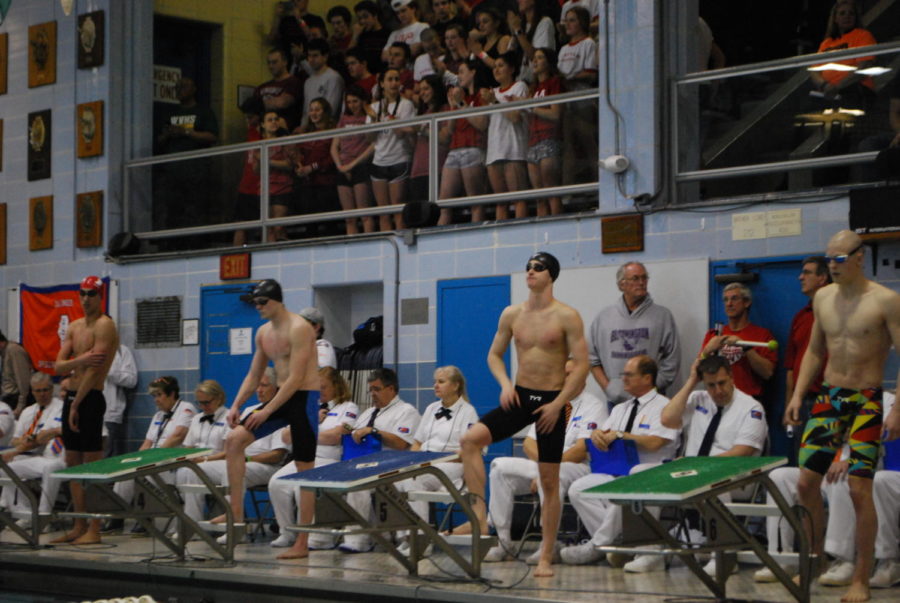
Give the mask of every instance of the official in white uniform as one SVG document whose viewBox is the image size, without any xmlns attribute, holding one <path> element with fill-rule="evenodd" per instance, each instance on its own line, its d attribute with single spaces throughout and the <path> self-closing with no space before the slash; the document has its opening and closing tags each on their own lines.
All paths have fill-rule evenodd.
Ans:
<svg viewBox="0 0 900 603">
<path fill-rule="evenodd" d="M 106 410 L 104 416 L 104 424 L 108 433 L 105 441 L 107 456 L 116 456 L 126 452 L 125 447 L 124 418 L 127 405 L 127 392 L 137 386 L 138 374 L 133 354 L 127 346 L 120 344 L 106 378 L 103 392 L 106 403 Z"/>
<path fill-rule="evenodd" d="M 657 364 L 648 356 L 642 355 L 628 359 L 621 375 L 624 390 L 633 396 L 632 400 L 618 404 L 600 429 L 592 431 L 591 438 L 597 449 L 605 450 L 617 439 L 634 440 L 641 463 L 655 463 L 673 459 L 678 446 L 680 431 L 663 426 L 661 422 L 661 411 L 670 400 L 656 390 Z M 605 499 L 583 496 L 582 491 L 615 479 L 612 475 L 601 473 L 592 473 L 574 481 L 568 489 L 569 498 L 592 539 L 582 544 L 567 547 L 561 550 L 561 560 L 568 564 L 584 564 L 598 562 L 603 556 L 595 547 L 611 544 L 621 531 L 622 521 L 621 507 Z"/>
<path fill-rule="evenodd" d="M 497 532 L 499 543 L 487 552 L 484 562 L 493 562 L 507 560 L 512 547 L 511 531 L 514 496 L 536 491 L 543 501 L 543 493 L 538 475 L 536 428 L 532 424 L 522 445 L 527 458 L 513 457 L 499 457 L 492 461 L 489 474 L 490 486 L 489 517 Z M 565 411 L 568 416 L 565 435 L 563 456 L 560 465 L 560 492 L 566 493 L 574 481 L 590 473 L 590 467 L 584 447 L 584 439 L 605 422 L 609 414 L 606 404 L 585 390 L 582 383 L 582 390 L 571 401 Z M 525 561 L 531 565 L 536 565 L 540 557 L 540 547 Z M 571 362 L 566 363 L 567 376 L 571 371 Z"/>
<path fill-rule="evenodd" d="M 9 445 L 14 436 L 16 421 L 15 415 L 13 410 L 9 405 L 4 402 L 0 401 L 0 447 L 5 447 Z"/>
<path fill-rule="evenodd" d="M 415 434 L 421 419 L 416 408 L 398 397 L 398 383 L 396 373 L 390 369 L 375 369 L 368 376 L 368 390 L 373 402 L 373 406 L 364 411 L 353 426 L 345 426 L 357 444 L 365 437 L 373 435 L 380 438 L 384 449 L 407 450 L 413 443 Z M 371 491 L 365 490 L 348 493 L 347 502 L 359 513 L 364 516 L 372 516 Z M 371 538 L 367 535 L 345 535 L 344 542 L 338 547 L 342 551 L 350 553 L 366 552 L 372 548 Z"/>
<path fill-rule="evenodd" d="M 3 459 L 17 476 L 24 480 L 41 479 L 41 495 L 39 505 L 39 513 L 50 514 L 59 486 L 58 482 L 51 488 L 49 475 L 65 466 L 61 433 L 62 400 L 53 396 L 53 384 L 49 375 L 35 371 L 30 380 L 31 389 L 36 402 L 25 408 L 17 421 L 12 441 L 12 448 L 3 453 Z M 3 486 L 0 496 L 0 505 L 12 512 L 31 512 L 29 501 L 14 485 Z M 30 518 L 19 519 L 19 526 L 30 527 Z"/>
<path fill-rule="evenodd" d="M 900 471 L 883 469 L 876 472 L 874 480 L 874 497 L 878 520 L 878 528 L 875 547 L 876 569 L 870 581 L 870 587 L 879 588 L 888 588 L 900 582 L 900 479 Z M 884 417 L 889 413 L 895 402 L 895 395 L 885 391 L 883 395 Z M 846 523 L 855 523 L 845 518 Z M 898 447 L 896 441 L 891 447 Z M 900 454 L 899 450 L 895 454 Z"/>
<path fill-rule="evenodd" d="M 325 326 L 325 320 L 323 314 L 316 307 L 307 307 L 300 311 L 298 314 L 312 324 L 316 331 L 317 361 L 319 368 L 329 367 L 337 369 L 337 363 L 336 354 L 332 343 L 324 338 Z"/>
<path fill-rule="evenodd" d="M 349 386 L 337 370 L 331 367 L 319 368 L 320 384 L 320 400 L 327 400 L 321 404 L 315 463 L 316 468 L 340 461 L 342 451 L 341 435 L 347 433 L 343 425 L 355 423 L 359 413 L 357 405 L 352 401 Z M 285 528 L 297 524 L 300 504 L 299 489 L 292 481 L 280 478 L 297 472 L 293 463 L 288 463 L 273 475 L 269 482 L 268 488 L 276 519 L 281 530 L 279 536 L 269 544 L 274 547 L 291 547 L 295 542 L 296 536 Z M 316 533 L 310 534 L 308 548 L 317 550 L 334 548 L 335 544 L 333 537 Z M 307 555 L 306 549 L 296 551 L 290 550 L 278 556 L 279 559 L 289 559 Z"/>
</svg>

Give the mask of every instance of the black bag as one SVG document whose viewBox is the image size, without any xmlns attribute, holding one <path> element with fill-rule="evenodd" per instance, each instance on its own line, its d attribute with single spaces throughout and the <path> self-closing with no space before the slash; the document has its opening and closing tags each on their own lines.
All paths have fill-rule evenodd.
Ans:
<svg viewBox="0 0 900 603">
<path fill-rule="evenodd" d="M 383 316 L 375 316 L 368 319 L 354 330 L 353 337 L 355 344 L 362 348 L 381 346 L 383 341 Z"/>
</svg>

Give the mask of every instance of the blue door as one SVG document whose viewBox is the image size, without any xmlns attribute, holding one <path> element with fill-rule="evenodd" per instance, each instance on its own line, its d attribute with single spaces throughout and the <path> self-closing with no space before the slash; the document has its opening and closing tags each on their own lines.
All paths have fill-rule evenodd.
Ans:
<svg viewBox="0 0 900 603">
<path fill-rule="evenodd" d="M 727 323 L 722 302 L 722 292 L 727 283 L 717 283 L 714 276 L 729 273 L 750 272 L 758 275 L 758 281 L 748 284 L 753 294 L 753 302 L 750 313 L 750 321 L 771 330 L 779 344 L 779 362 L 765 392 L 767 399 L 769 434 L 771 453 L 775 455 L 791 456 L 790 447 L 782 422 L 785 404 L 785 371 L 783 363 L 791 322 L 795 313 L 808 303 L 808 298 L 800 292 L 798 277 L 804 255 L 783 257 L 735 260 L 711 263 L 710 308 L 711 325 L 717 322 Z"/>
<path fill-rule="evenodd" d="M 499 405 L 500 388 L 487 366 L 487 357 L 501 312 L 510 302 L 510 280 L 507 276 L 448 280 L 437 282 L 437 349 L 436 360 L 438 366 L 452 364 L 460 368 L 466 378 L 470 400 L 480 417 Z M 507 440 L 491 446 L 486 459 L 488 463 L 495 456 L 508 456 L 512 454 L 512 442 Z M 508 351 L 504 359 L 509 367 L 510 355 Z"/>
</svg>

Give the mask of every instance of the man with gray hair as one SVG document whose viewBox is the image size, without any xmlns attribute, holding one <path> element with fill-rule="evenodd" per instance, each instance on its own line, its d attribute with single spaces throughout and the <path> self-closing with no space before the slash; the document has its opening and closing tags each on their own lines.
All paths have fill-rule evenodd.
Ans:
<svg viewBox="0 0 900 603">
<path fill-rule="evenodd" d="M 648 292 L 649 274 L 641 262 L 630 261 L 619 267 L 616 276 L 617 285 L 622 295 L 615 303 L 601 310 L 591 323 L 589 354 L 591 372 L 611 403 L 618 403 L 631 398 L 624 390 L 620 374 L 626 362 L 631 358 L 642 355 L 650 356 L 659 365 L 655 386 L 663 393 L 673 383 L 679 371 L 680 359 L 680 347 L 676 324 L 670 311 L 665 307 L 655 304 Z"/>
<path fill-rule="evenodd" d="M 717 354 L 726 357 L 731 365 L 735 386 L 740 390 L 759 400 L 762 395 L 765 382 L 773 376 L 777 359 L 777 351 L 766 347 L 746 346 L 738 345 L 740 341 L 766 343 L 775 339 L 773 334 L 768 329 L 752 324 L 749 319 L 749 314 L 752 303 L 752 293 L 746 285 L 733 281 L 723 289 L 723 302 L 728 323 L 721 328 L 721 332 L 717 329 L 710 329 L 703 340 L 701 357 Z"/>
<path fill-rule="evenodd" d="M 336 355 L 332 343 L 323 337 L 325 329 L 325 319 L 321 311 L 314 307 L 307 307 L 299 312 L 299 315 L 308 321 L 314 327 L 316 334 L 317 361 L 319 368 L 329 367 L 337 369 L 337 362 Z"/>
</svg>

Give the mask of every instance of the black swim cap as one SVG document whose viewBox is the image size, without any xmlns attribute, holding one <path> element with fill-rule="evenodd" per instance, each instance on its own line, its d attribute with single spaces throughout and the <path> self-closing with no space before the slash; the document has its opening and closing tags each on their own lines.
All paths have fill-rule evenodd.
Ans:
<svg viewBox="0 0 900 603">
<path fill-rule="evenodd" d="M 279 302 L 283 302 L 283 296 L 280 284 L 275 279 L 264 279 L 258 283 L 251 293 L 253 298 L 260 297 L 264 297 Z"/>
<path fill-rule="evenodd" d="M 550 253 L 543 251 L 538 251 L 529 258 L 529 262 L 533 260 L 541 263 L 546 267 L 550 274 L 552 281 L 556 281 L 560 272 L 560 265 L 558 260 Z"/>
</svg>

